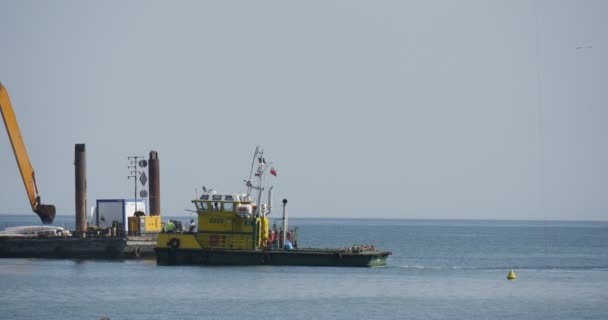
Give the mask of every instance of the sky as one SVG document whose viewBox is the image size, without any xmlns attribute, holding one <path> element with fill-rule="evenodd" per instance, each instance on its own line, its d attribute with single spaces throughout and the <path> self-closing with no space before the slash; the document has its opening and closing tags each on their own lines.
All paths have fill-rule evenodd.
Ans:
<svg viewBox="0 0 608 320">
<path fill-rule="evenodd" d="M 158 151 L 160 161 L 161 215 L 187 215 L 192 200 L 203 185 L 222 192 L 243 192 L 255 147 L 260 144 L 279 175 L 269 180 L 275 189 L 275 209 L 282 198 L 288 198 L 291 217 L 447 219 L 608 220 L 608 202 L 608 124 L 608 1 L 598 1 L 212 1 L 1 1 L 0 9 L 0 80 L 9 93 L 36 176 L 43 202 L 56 205 L 59 214 L 74 214 L 74 143 L 87 144 L 87 199 L 89 208 L 98 199 L 133 198 L 128 157 Z M 0 213 L 32 215 L 6 133 L 0 133 Z"/>
</svg>

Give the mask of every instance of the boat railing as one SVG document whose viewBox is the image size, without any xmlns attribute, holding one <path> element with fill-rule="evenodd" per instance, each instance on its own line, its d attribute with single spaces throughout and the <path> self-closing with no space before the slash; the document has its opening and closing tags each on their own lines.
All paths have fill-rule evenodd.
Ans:
<svg viewBox="0 0 608 320">
<path fill-rule="evenodd" d="M 342 250 L 346 253 L 358 253 L 372 251 L 376 251 L 376 249 L 374 245 L 358 244 L 356 244 Z"/>
</svg>

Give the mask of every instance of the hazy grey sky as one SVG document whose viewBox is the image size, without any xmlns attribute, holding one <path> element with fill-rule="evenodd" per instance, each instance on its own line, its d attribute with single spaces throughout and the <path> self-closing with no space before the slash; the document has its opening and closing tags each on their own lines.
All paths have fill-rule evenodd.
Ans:
<svg viewBox="0 0 608 320">
<path fill-rule="evenodd" d="M 0 1 L 0 80 L 8 89 L 45 203 L 55 203 L 60 214 L 74 213 L 74 143 L 87 143 L 88 200 L 132 197 L 132 180 L 127 180 L 128 155 L 147 155 L 151 149 L 158 151 L 161 165 L 161 206 L 163 215 L 185 215 L 196 188 L 205 185 L 224 192 L 242 192 L 242 179 L 247 177 L 254 146 L 261 144 L 280 175 L 275 179 L 276 199 L 289 198 L 292 217 L 455 218 L 508 219 L 607 219 L 608 205 L 608 89 L 608 1 L 571 1 L 304 1 Z M 7 136 L 0 133 L 0 213 L 31 213 Z"/>
</svg>

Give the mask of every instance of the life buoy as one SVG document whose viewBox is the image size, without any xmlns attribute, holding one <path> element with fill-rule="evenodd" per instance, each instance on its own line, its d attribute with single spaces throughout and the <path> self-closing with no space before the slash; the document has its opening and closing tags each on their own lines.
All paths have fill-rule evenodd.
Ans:
<svg viewBox="0 0 608 320">
<path fill-rule="evenodd" d="M 180 247 L 180 240 L 176 238 L 172 238 L 168 243 L 167 241 L 167 246 L 172 249 L 176 249 Z"/>
<path fill-rule="evenodd" d="M 260 263 L 262 264 L 266 264 L 270 263 L 271 259 L 270 255 L 268 253 L 264 253 L 261 257 L 260 259 Z"/>
</svg>

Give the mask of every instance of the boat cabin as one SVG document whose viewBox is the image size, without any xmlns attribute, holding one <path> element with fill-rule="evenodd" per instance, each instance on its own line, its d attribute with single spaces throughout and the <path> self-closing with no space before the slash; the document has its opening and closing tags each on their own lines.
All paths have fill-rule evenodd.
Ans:
<svg viewBox="0 0 608 320">
<path fill-rule="evenodd" d="M 256 249 L 264 246 L 268 236 L 268 218 L 263 214 L 267 209 L 265 205 L 262 206 L 261 215 L 256 212 L 257 207 L 247 194 L 233 194 L 205 193 L 198 199 L 192 201 L 196 207 L 196 211 L 198 215 L 198 225 L 197 238 L 203 247 L 212 248 L 235 249 Z"/>
<path fill-rule="evenodd" d="M 251 200 L 248 195 L 242 194 L 203 194 L 199 200 L 193 200 L 192 202 L 194 203 L 199 214 L 211 212 L 215 212 L 234 213 L 243 217 L 249 217 L 254 213 L 256 206 Z"/>
</svg>

